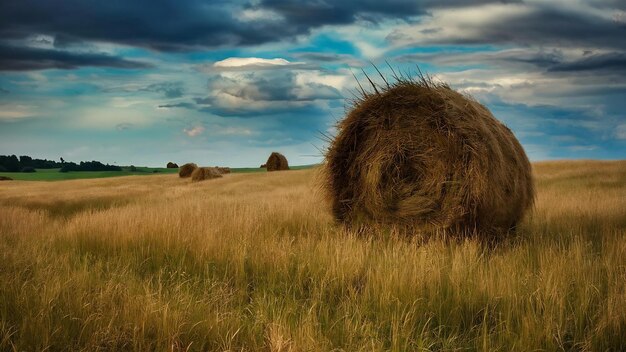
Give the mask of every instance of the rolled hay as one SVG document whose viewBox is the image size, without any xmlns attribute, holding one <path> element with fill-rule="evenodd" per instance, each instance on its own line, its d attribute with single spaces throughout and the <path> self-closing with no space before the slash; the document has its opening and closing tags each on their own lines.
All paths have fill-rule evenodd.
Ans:
<svg viewBox="0 0 626 352">
<path fill-rule="evenodd" d="M 409 229 L 414 233 L 429 233 L 440 232 L 462 235 L 480 233 L 491 238 L 507 232 L 515 227 L 534 202 L 534 190 L 530 163 L 522 147 L 511 131 L 494 117 L 487 108 L 476 101 L 453 90 L 445 83 L 434 82 L 427 76 L 416 80 L 399 78 L 396 82 L 371 93 L 363 92 L 342 121 L 338 122 L 338 134 L 331 142 L 326 154 L 323 171 L 325 188 L 332 204 L 332 210 L 335 218 L 351 227 L 377 224 L 390 225 L 402 229 Z"/>
<path fill-rule="evenodd" d="M 272 152 L 267 161 L 265 165 L 267 171 L 274 171 L 289 170 L 288 162 L 285 156 L 277 152 Z"/>
<path fill-rule="evenodd" d="M 227 174 L 231 173 L 231 169 L 228 167 L 216 167 L 217 170 L 222 174 Z"/>
<path fill-rule="evenodd" d="M 176 163 L 170 162 L 168 162 L 166 166 L 168 168 L 177 168 L 179 167 Z"/>
<path fill-rule="evenodd" d="M 211 167 L 202 167 L 194 169 L 191 175 L 192 182 L 196 182 L 206 180 L 218 178 L 222 178 L 222 174 L 217 168 Z"/>
<path fill-rule="evenodd" d="M 186 163 L 179 168 L 179 177 L 184 178 L 190 177 L 191 176 L 193 171 L 199 167 L 194 163 Z"/>
</svg>

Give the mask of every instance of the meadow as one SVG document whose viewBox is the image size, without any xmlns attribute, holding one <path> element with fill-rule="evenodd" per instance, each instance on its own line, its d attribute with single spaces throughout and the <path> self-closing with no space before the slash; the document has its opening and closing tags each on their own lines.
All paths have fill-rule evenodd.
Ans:
<svg viewBox="0 0 626 352">
<path fill-rule="evenodd" d="M 10 181 L 0 183 L 0 351 L 70 350 L 99 351 L 141 350 L 174 351 L 532 351 L 626 351 L 626 161 L 559 161 L 533 164 L 537 190 L 536 206 L 512 237 L 493 247 L 472 239 L 406 237 L 384 230 L 356 235 L 336 224 L 317 184 L 317 169 L 265 173 L 233 173 L 216 180 L 193 183 L 168 174 L 44 182 Z"/>
</svg>

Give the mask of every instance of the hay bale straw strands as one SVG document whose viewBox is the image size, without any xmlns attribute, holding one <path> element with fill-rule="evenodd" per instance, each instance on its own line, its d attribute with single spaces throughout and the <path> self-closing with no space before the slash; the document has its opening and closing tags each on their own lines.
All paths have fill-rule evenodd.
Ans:
<svg viewBox="0 0 626 352">
<path fill-rule="evenodd" d="M 263 165 L 260 167 L 264 167 L 269 171 L 274 171 L 289 170 L 289 167 L 288 162 L 285 156 L 280 153 L 276 152 L 272 152 L 264 166 Z"/>
<path fill-rule="evenodd" d="M 534 190 L 530 163 L 522 147 L 511 131 L 499 121 L 480 103 L 453 90 L 447 85 L 420 74 L 416 80 L 395 76 L 395 82 L 384 87 L 375 87 L 375 93 L 363 92 L 344 119 L 338 123 L 338 134 L 331 142 L 325 156 L 324 171 L 324 185 L 332 205 L 334 216 L 341 222 L 350 226 L 370 224 L 393 224 L 419 231 L 442 231 L 465 234 L 476 233 L 498 236 L 515 227 L 534 202 Z"/>
<path fill-rule="evenodd" d="M 213 179 L 223 177 L 221 172 L 217 168 L 213 167 L 199 167 L 201 168 L 197 168 L 192 172 L 191 177 L 192 182 L 196 182 Z"/>
<path fill-rule="evenodd" d="M 194 170 L 198 168 L 197 164 L 193 163 L 186 163 L 179 168 L 179 177 L 184 178 L 191 177 L 192 174 Z"/>
</svg>

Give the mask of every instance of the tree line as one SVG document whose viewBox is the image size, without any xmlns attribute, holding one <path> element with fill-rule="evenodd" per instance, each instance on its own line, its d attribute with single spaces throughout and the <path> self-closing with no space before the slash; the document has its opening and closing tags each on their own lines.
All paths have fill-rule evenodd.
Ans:
<svg viewBox="0 0 626 352">
<path fill-rule="evenodd" d="M 18 158 L 16 155 L 0 155 L 0 172 L 35 172 L 35 169 L 54 169 L 58 168 L 60 172 L 77 171 L 122 171 L 122 168 L 114 165 L 104 164 L 98 161 L 81 161 L 80 163 L 66 162 L 62 157 L 59 162 L 51 160 L 34 158 L 25 155 Z"/>
</svg>

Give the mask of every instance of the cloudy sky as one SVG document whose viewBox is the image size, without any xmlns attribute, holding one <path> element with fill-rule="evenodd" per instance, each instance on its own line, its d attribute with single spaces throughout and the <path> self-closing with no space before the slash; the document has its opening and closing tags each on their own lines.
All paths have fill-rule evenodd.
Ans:
<svg viewBox="0 0 626 352">
<path fill-rule="evenodd" d="M 257 167 L 271 151 L 282 151 L 293 164 L 309 164 L 321 161 L 322 133 L 332 133 L 335 121 L 341 118 L 357 84 L 353 74 L 363 81 L 361 69 L 373 73 L 372 62 L 390 74 L 385 62 L 402 71 L 414 72 L 416 66 L 478 99 L 515 132 L 532 160 L 575 158 L 626 159 L 626 2 L 622 0 L 537 0 L 533 1 L 445 0 L 377 0 L 311 1 L 279 0 L 226 1 L 214 0 L 63 0 L 0 1 L 0 153 L 79 161 L 95 159 L 110 163 L 161 166 L 168 161 Z"/>
</svg>

